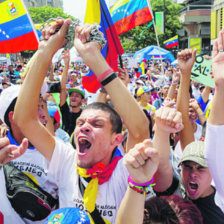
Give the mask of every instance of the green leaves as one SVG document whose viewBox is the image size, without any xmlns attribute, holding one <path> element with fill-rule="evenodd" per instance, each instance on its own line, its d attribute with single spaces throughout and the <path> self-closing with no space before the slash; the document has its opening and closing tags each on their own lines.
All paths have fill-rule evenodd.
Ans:
<svg viewBox="0 0 224 224">
<path fill-rule="evenodd" d="M 42 23 L 43 23 L 49 19 L 52 18 L 58 17 L 69 18 L 73 20 L 73 21 L 78 20 L 74 18 L 74 17 L 64 13 L 62 9 L 58 8 L 53 8 L 49 6 L 46 6 L 42 7 L 32 7 L 28 9 L 32 19 L 35 24 Z"/>
</svg>

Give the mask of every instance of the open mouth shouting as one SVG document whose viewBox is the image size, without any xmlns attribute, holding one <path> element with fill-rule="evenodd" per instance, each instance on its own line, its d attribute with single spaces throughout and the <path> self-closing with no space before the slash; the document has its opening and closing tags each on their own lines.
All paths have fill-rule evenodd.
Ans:
<svg viewBox="0 0 224 224">
<path fill-rule="evenodd" d="M 86 137 L 79 137 L 78 140 L 79 150 L 79 154 L 83 154 L 83 155 L 87 153 L 90 148 L 92 144 Z"/>
<path fill-rule="evenodd" d="M 193 196 L 197 193 L 199 185 L 198 187 L 198 184 L 195 182 L 189 182 L 187 188 L 189 195 L 189 196 Z"/>
</svg>

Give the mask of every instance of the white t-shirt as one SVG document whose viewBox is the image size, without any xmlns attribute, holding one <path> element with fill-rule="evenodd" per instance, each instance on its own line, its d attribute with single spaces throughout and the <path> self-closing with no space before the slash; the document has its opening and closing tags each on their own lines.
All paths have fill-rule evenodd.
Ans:
<svg viewBox="0 0 224 224">
<path fill-rule="evenodd" d="M 198 89 L 196 88 L 192 85 L 192 94 L 196 100 L 197 99 L 200 97 L 200 91 L 198 87 Z"/>
<path fill-rule="evenodd" d="M 216 190 L 215 201 L 216 203 L 221 209 L 224 213 L 224 179 L 223 175 L 224 165 L 223 160 L 224 162 L 224 152 L 223 148 L 224 144 L 224 125 L 215 126 L 210 124 L 207 124 L 206 134 L 205 141 L 205 155 L 209 169 L 212 175 L 212 177 L 216 186 Z"/>
<path fill-rule="evenodd" d="M 25 153 L 23 155 L 18 158 L 14 160 L 12 160 L 13 164 L 19 169 L 26 174 L 43 189 L 55 197 L 57 196 L 57 186 L 54 180 L 44 169 L 46 163 L 46 159 L 35 149 L 27 149 Z M 27 223 L 43 223 L 46 221 L 44 220 L 35 222 L 27 220 L 22 220 L 19 215 L 15 212 L 10 203 L 6 195 L 6 191 L 4 173 L 2 168 L 0 178 L 0 201 L 1 199 L 0 207 L 0 211 L 3 213 L 4 217 L 4 224 L 9 224 L 16 223 L 14 224 Z"/>
<path fill-rule="evenodd" d="M 85 210 L 82 198 L 83 198 L 79 189 L 78 179 L 78 175 L 76 167 L 77 160 L 76 159 L 76 152 L 73 148 L 66 145 L 60 141 L 56 140 L 56 144 L 53 155 L 48 168 L 48 171 L 55 179 L 59 189 L 59 207 L 78 207 Z M 128 172 L 126 168 L 123 163 L 123 158 L 118 163 L 112 175 L 108 181 L 103 184 L 98 186 L 98 191 L 96 203 L 96 206 L 100 212 L 102 217 L 112 223 L 115 223 L 116 217 L 117 212 L 122 199 L 126 191 L 127 187 L 127 182 Z M 88 183 L 84 183 L 85 186 Z"/>
</svg>

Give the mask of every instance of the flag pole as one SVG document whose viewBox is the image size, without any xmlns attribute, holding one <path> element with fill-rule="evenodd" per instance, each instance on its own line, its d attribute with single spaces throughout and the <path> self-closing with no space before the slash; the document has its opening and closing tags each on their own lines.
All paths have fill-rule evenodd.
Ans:
<svg viewBox="0 0 224 224">
<path fill-rule="evenodd" d="M 120 66 L 123 70 L 124 66 L 123 68 L 123 62 L 122 57 L 123 56 L 119 55 L 119 60 Z"/>
<path fill-rule="evenodd" d="M 148 5 L 149 9 L 150 13 L 151 12 L 153 24 L 155 32 L 157 43 L 158 48 L 159 46 L 159 50 L 160 60 L 162 68 L 162 73 L 164 76 L 164 67 L 163 66 L 161 53 L 159 39 L 158 38 L 158 34 L 157 34 L 155 22 L 153 14 L 151 9 L 151 5 L 150 0 L 147 0 Z"/>
</svg>

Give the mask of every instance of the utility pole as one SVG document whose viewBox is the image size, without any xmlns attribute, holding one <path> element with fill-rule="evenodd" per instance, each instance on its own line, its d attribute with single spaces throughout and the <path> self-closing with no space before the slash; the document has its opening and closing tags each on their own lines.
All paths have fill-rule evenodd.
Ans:
<svg viewBox="0 0 224 224">
<path fill-rule="evenodd" d="M 164 27 L 164 35 L 166 40 L 165 24 L 166 19 L 165 21 L 166 11 L 165 0 L 163 0 L 164 8 L 164 14 L 163 12 L 164 16 L 163 14 L 164 20 L 164 25 L 163 23 Z"/>
</svg>

